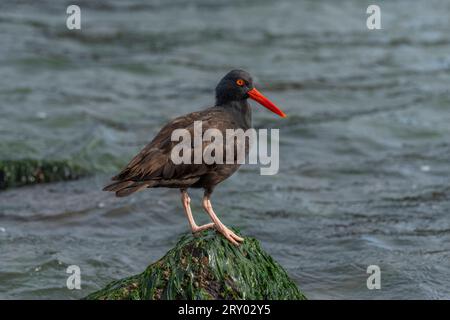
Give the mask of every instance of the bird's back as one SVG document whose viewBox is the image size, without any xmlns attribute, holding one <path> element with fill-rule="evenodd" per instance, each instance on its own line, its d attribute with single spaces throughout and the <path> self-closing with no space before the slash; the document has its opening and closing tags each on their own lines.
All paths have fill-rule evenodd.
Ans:
<svg viewBox="0 0 450 320">
<path fill-rule="evenodd" d="M 247 125 L 236 115 L 234 110 L 221 107 L 213 107 L 205 110 L 191 113 L 174 119 L 164 126 L 149 144 L 144 147 L 127 165 L 121 172 L 112 178 L 113 182 L 102 190 L 116 192 L 116 196 L 126 196 L 134 192 L 151 187 L 162 187 L 183 188 L 199 186 L 199 182 L 211 180 L 212 184 L 220 182 L 236 171 L 239 165 L 221 165 L 219 169 L 216 164 L 207 164 L 203 162 L 199 164 L 189 163 L 175 164 L 171 158 L 172 149 L 180 142 L 172 140 L 172 132 L 177 129 L 184 129 L 189 131 L 193 142 L 194 130 L 194 122 L 201 121 L 202 127 L 202 134 L 208 129 L 217 129 L 224 133 L 226 129 L 246 129 Z M 211 142 L 203 142 L 203 149 Z M 222 172 L 220 180 L 217 176 L 217 172 Z M 191 154 L 193 154 L 193 145 L 191 145 Z"/>
</svg>

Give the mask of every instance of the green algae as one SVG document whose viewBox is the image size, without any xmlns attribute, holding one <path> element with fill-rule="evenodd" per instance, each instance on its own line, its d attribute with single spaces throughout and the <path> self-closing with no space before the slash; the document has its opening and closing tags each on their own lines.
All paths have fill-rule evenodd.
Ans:
<svg viewBox="0 0 450 320">
<path fill-rule="evenodd" d="M 112 282 L 102 289 L 89 295 L 84 299 L 95 300 L 123 300 L 127 299 L 150 300 L 171 300 L 175 299 L 198 300 L 220 299 L 235 300 L 247 299 L 284 300 L 302 300 L 306 299 L 280 265 L 273 258 L 263 251 L 257 239 L 247 237 L 239 247 L 235 247 L 214 230 L 208 230 L 196 235 L 189 234 L 183 235 L 173 249 L 168 251 L 164 257 L 149 266 L 143 273 L 130 277 Z"/>
<path fill-rule="evenodd" d="M 76 179 L 87 174 L 85 170 L 68 160 L 44 160 L 22 159 L 20 160 L 0 160 L 0 189 L 5 189 L 11 187 L 15 187 L 32 184 L 71 180 Z"/>
</svg>

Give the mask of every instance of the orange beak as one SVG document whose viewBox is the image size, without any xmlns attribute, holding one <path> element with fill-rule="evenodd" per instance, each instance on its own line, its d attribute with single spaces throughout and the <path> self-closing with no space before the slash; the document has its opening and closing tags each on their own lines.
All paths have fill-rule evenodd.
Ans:
<svg viewBox="0 0 450 320">
<path fill-rule="evenodd" d="M 283 118 L 287 117 L 285 113 L 282 111 L 273 103 L 256 89 L 254 88 L 247 92 L 250 98 L 256 101 L 260 104 L 276 114 Z"/>
</svg>

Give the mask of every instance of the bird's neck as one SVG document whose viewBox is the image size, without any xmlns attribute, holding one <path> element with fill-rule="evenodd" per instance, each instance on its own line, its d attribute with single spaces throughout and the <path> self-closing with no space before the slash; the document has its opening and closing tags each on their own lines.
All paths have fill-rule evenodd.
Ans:
<svg viewBox="0 0 450 320">
<path fill-rule="evenodd" d="M 220 106 L 229 112 L 238 124 L 240 128 L 246 130 L 252 127 L 252 121 L 251 108 L 247 100 L 242 100 L 238 101 L 233 101 L 229 102 L 225 105 Z"/>
</svg>

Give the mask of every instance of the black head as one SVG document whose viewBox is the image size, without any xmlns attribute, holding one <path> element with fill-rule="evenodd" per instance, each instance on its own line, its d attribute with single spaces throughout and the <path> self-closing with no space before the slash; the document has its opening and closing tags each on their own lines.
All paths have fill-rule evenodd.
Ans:
<svg viewBox="0 0 450 320">
<path fill-rule="evenodd" d="M 223 105 L 229 102 L 236 101 L 244 100 L 249 97 L 247 93 L 253 88 L 253 82 L 252 78 L 249 73 L 243 70 L 232 70 L 222 78 L 216 88 L 216 105 Z"/>
<path fill-rule="evenodd" d="M 286 117 L 286 115 L 274 104 L 254 87 L 252 78 L 248 72 L 241 70 L 232 70 L 220 81 L 216 88 L 216 106 L 223 106 L 231 102 L 238 101 L 242 101 L 250 98 L 256 101 L 271 111 L 282 117 Z"/>
</svg>

